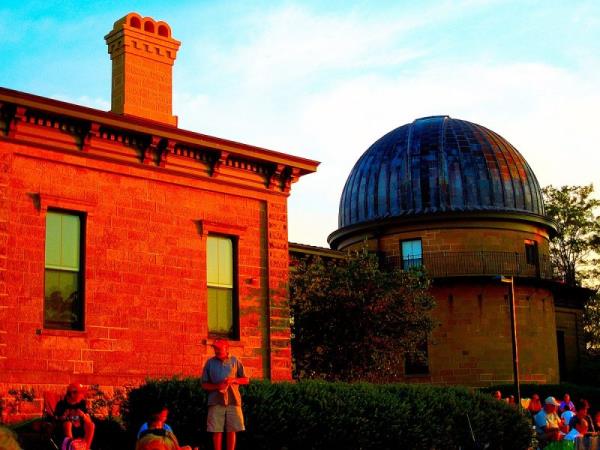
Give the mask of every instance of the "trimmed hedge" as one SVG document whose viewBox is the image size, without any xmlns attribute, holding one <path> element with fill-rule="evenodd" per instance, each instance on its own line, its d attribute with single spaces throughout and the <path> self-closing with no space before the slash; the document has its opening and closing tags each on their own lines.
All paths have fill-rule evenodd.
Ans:
<svg viewBox="0 0 600 450">
<path fill-rule="evenodd" d="M 307 381 L 296 383 L 284 383 L 254 382 L 242 388 L 247 432 L 238 434 L 238 448 L 249 450 L 302 450 L 334 448 L 357 449 L 465 449 L 474 447 L 469 421 L 479 444 L 489 444 L 489 449 L 525 449 L 529 447 L 531 436 L 530 422 L 514 409 L 493 399 L 488 394 L 472 393 L 464 388 L 436 387 L 425 385 L 377 385 L 362 383 L 353 384 Z M 170 409 L 169 422 L 182 444 L 208 445 L 209 437 L 204 431 L 206 416 L 206 394 L 201 390 L 199 379 L 150 380 L 130 393 L 124 409 L 124 419 L 130 432 L 135 432 L 145 420 L 149 405 L 158 400 L 164 402 Z"/>
<path fill-rule="evenodd" d="M 592 414 L 600 410 L 600 388 L 593 386 L 587 386 L 568 383 L 562 383 L 560 384 L 546 384 L 542 385 L 536 384 L 521 384 L 521 396 L 524 398 L 530 398 L 534 392 L 538 394 L 542 402 L 549 396 L 553 396 L 559 401 L 561 401 L 565 393 L 569 393 L 572 401 L 575 405 L 579 399 L 585 399 L 590 401 Z M 482 388 L 481 392 L 489 394 L 496 390 L 500 390 L 504 398 L 510 395 L 516 395 L 514 384 L 508 385 L 500 385 Z"/>
</svg>

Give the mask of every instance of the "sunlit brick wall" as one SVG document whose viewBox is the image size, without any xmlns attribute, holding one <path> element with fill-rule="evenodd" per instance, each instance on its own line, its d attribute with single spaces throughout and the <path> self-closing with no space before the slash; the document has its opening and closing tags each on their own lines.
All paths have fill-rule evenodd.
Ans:
<svg viewBox="0 0 600 450">
<path fill-rule="evenodd" d="M 207 233 L 224 233 L 238 237 L 238 284 L 240 307 L 240 340 L 232 342 L 232 352 L 243 360 L 251 378 L 289 379 L 291 375 L 287 281 L 288 270 L 286 197 L 220 185 L 216 188 L 213 182 L 192 180 L 141 168 L 121 166 L 100 160 L 82 160 L 79 155 L 58 154 L 11 144 L 1 147 L 16 152 L 8 177 L 4 170 L 0 179 L 1 211 L 8 209 L 10 221 L 0 220 L 0 243 L 9 235 L 8 247 L 0 245 L 0 251 L 7 251 L 7 258 L 0 257 L 0 272 L 6 266 L 0 286 L 0 343 L 9 344 L 0 347 L 1 383 L 37 385 L 42 390 L 51 386 L 64 386 L 71 381 L 112 386 L 140 382 L 148 376 L 199 375 L 205 360 L 212 354 L 207 328 L 207 311 L 205 246 Z M 45 215 L 49 207 L 83 212 L 86 216 L 85 255 L 85 328 L 84 332 L 49 330 L 43 328 Z M 5 195 L 7 181 L 10 187 L 10 198 Z"/>
</svg>

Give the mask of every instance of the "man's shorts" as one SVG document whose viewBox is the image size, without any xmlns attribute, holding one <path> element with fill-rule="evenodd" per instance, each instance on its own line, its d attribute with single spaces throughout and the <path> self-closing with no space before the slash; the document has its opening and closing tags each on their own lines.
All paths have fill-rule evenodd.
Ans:
<svg viewBox="0 0 600 450">
<path fill-rule="evenodd" d="M 208 407 L 207 426 L 207 432 L 236 432 L 245 430 L 241 406 L 231 405 L 226 406 L 220 405 L 211 405 Z"/>
</svg>

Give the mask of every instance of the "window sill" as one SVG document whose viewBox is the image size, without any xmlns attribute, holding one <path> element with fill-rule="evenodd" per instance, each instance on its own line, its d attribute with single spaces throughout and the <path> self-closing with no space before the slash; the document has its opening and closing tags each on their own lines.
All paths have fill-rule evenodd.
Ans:
<svg viewBox="0 0 600 450">
<path fill-rule="evenodd" d="M 87 331 L 83 330 L 82 331 L 74 330 L 70 330 L 48 329 L 36 329 L 36 334 L 39 335 L 46 336 L 69 337 L 75 337 L 84 338 L 88 336 Z"/>
<path fill-rule="evenodd" d="M 237 337 L 233 337 L 228 335 L 212 334 L 213 333 L 209 334 L 207 338 L 201 340 L 201 344 L 206 346 L 210 346 L 213 344 L 209 341 L 212 341 L 218 339 L 222 339 L 226 340 L 233 346 L 237 346 L 241 343 L 241 339 Z"/>
</svg>

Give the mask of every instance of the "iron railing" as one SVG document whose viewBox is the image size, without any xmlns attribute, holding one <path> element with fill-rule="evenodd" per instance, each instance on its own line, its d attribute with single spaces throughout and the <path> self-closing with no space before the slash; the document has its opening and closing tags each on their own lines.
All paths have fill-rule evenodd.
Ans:
<svg viewBox="0 0 600 450">
<path fill-rule="evenodd" d="M 431 277 L 479 276 L 502 275 L 546 279 L 553 279 L 553 273 L 549 257 L 545 255 L 540 255 L 532 261 L 525 253 L 490 251 L 475 251 L 471 252 L 434 252 L 424 253 L 420 258 L 402 258 L 398 256 L 387 256 L 385 261 L 387 265 L 405 270 L 414 267 L 423 266 Z"/>
</svg>

